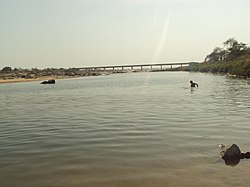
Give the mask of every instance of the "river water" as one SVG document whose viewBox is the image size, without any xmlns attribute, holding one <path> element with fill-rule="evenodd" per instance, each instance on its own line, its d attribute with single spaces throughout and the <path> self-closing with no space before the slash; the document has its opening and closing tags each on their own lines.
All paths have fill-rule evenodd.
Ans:
<svg viewBox="0 0 250 187">
<path fill-rule="evenodd" d="M 235 167 L 229 166 L 220 158 L 218 145 L 222 143 L 226 145 L 236 143 L 243 152 L 250 151 L 250 80 L 235 79 L 217 75 L 185 72 L 159 72 L 155 73 L 131 73 L 63 80 L 57 80 L 56 85 L 42 85 L 37 82 L 0 84 L 0 187 L 93 187 L 98 186 L 119 187 L 202 186 L 250 186 L 249 172 L 250 160 L 245 159 L 240 161 Z M 200 87 L 191 89 L 189 85 L 190 79 L 198 83 Z"/>
</svg>

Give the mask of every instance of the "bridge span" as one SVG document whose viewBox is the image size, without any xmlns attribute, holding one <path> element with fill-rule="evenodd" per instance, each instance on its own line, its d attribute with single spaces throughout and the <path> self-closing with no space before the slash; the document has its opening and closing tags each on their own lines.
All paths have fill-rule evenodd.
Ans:
<svg viewBox="0 0 250 187">
<path fill-rule="evenodd" d="M 161 69 L 159 70 L 168 69 L 172 69 L 175 67 L 179 67 L 188 66 L 193 62 L 183 62 L 179 63 L 166 63 L 148 64 L 143 64 L 127 65 L 123 65 L 105 66 L 97 66 L 89 67 L 77 68 L 78 70 L 95 71 L 103 71 L 108 70 L 112 71 L 117 70 L 135 70 L 135 69 L 143 71 L 143 69 Z"/>
</svg>

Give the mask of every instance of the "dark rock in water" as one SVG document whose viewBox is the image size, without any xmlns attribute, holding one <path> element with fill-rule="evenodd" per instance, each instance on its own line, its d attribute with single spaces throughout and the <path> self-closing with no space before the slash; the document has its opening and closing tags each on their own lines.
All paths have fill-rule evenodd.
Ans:
<svg viewBox="0 0 250 187">
<path fill-rule="evenodd" d="M 240 159 L 241 155 L 241 152 L 239 148 L 236 144 L 232 144 L 231 146 L 226 146 L 222 147 L 222 150 L 220 154 L 223 159 L 231 159 L 229 158 L 239 157 Z"/>
<path fill-rule="evenodd" d="M 223 159 L 225 162 L 225 164 L 230 166 L 234 167 L 239 164 L 239 163 L 241 159 L 240 157 L 231 157 L 229 158 L 223 158 Z"/>
<path fill-rule="evenodd" d="M 231 146 L 226 146 L 222 144 L 220 144 L 219 147 L 221 150 L 220 155 L 223 160 L 224 160 L 226 165 L 235 166 L 240 162 L 240 160 L 245 158 L 248 159 L 250 158 L 250 152 L 243 153 L 240 149 L 236 144 L 232 144 Z"/>
<path fill-rule="evenodd" d="M 225 146 L 222 144 L 218 146 L 221 150 L 220 155 L 225 162 L 226 165 L 235 166 L 240 162 L 240 160 L 245 158 L 248 159 L 250 158 L 250 152 L 246 152 L 246 153 L 241 152 L 240 148 L 235 144 L 234 144 L 230 146 Z"/>
<path fill-rule="evenodd" d="M 244 159 L 245 158 L 249 159 L 250 157 L 250 152 L 246 152 L 244 155 Z"/>
<path fill-rule="evenodd" d="M 241 153 L 240 149 L 239 148 L 236 144 L 232 144 L 231 146 L 224 146 L 222 143 L 220 146 L 219 144 L 219 148 L 223 151 L 220 152 L 220 155 L 225 162 L 226 165 L 229 165 L 234 167 L 235 166 L 240 162 L 240 159 L 244 158 L 244 153 Z"/>
<path fill-rule="evenodd" d="M 52 79 L 45 81 L 41 82 L 41 84 L 55 84 L 55 80 L 53 79 Z"/>
</svg>

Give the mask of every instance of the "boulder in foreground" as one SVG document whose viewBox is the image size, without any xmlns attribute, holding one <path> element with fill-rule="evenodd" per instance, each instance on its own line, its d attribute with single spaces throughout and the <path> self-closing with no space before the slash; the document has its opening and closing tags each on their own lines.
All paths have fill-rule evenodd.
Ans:
<svg viewBox="0 0 250 187">
<path fill-rule="evenodd" d="M 240 157 L 241 156 L 241 152 L 239 147 L 235 144 L 233 144 L 229 146 L 220 145 L 220 147 L 222 151 L 220 152 L 220 156 L 224 159 L 228 159 L 236 157 Z"/>
<path fill-rule="evenodd" d="M 241 159 L 249 159 L 250 157 L 250 152 L 245 152 L 247 153 L 241 152 L 241 151 L 239 147 L 235 144 L 234 144 L 227 146 L 220 144 L 219 147 L 221 150 L 220 155 L 223 160 L 224 160 L 226 165 L 235 166 L 239 163 Z"/>
</svg>

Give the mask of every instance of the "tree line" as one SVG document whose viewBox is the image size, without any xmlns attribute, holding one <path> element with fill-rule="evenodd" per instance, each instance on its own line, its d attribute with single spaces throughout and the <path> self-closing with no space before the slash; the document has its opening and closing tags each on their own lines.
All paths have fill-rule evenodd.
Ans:
<svg viewBox="0 0 250 187">
<path fill-rule="evenodd" d="M 225 45 L 221 48 L 222 47 L 215 47 L 213 51 L 213 52 L 206 56 L 205 61 L 206 62 L 213 63 L 217 63 L 224 60 L 233 60 L 241 56 L 248 54 L 250 54 L 250 49 L 246 44 L 242 42 L 238 42 L 235 38 L 230 38 L 224 42 L 223 45 Z"/>
<path fill-rule="evenodd" d="M 250 77 L 250 49 L 247 45 L 247 44 L 242 42 L 238 42 L 235 38 L 230 38 L 224 42 L 223 43 L 223 47 L 215 47 L 213 51 L 209 54 L 206 57 L 203 63 L 196 64 L 191 67 L 190 66 L 190 71 L 210 72 L 215 73 L 224 73 L 231 74 L 236 76 L 245 77 Z"/>
</svg>

